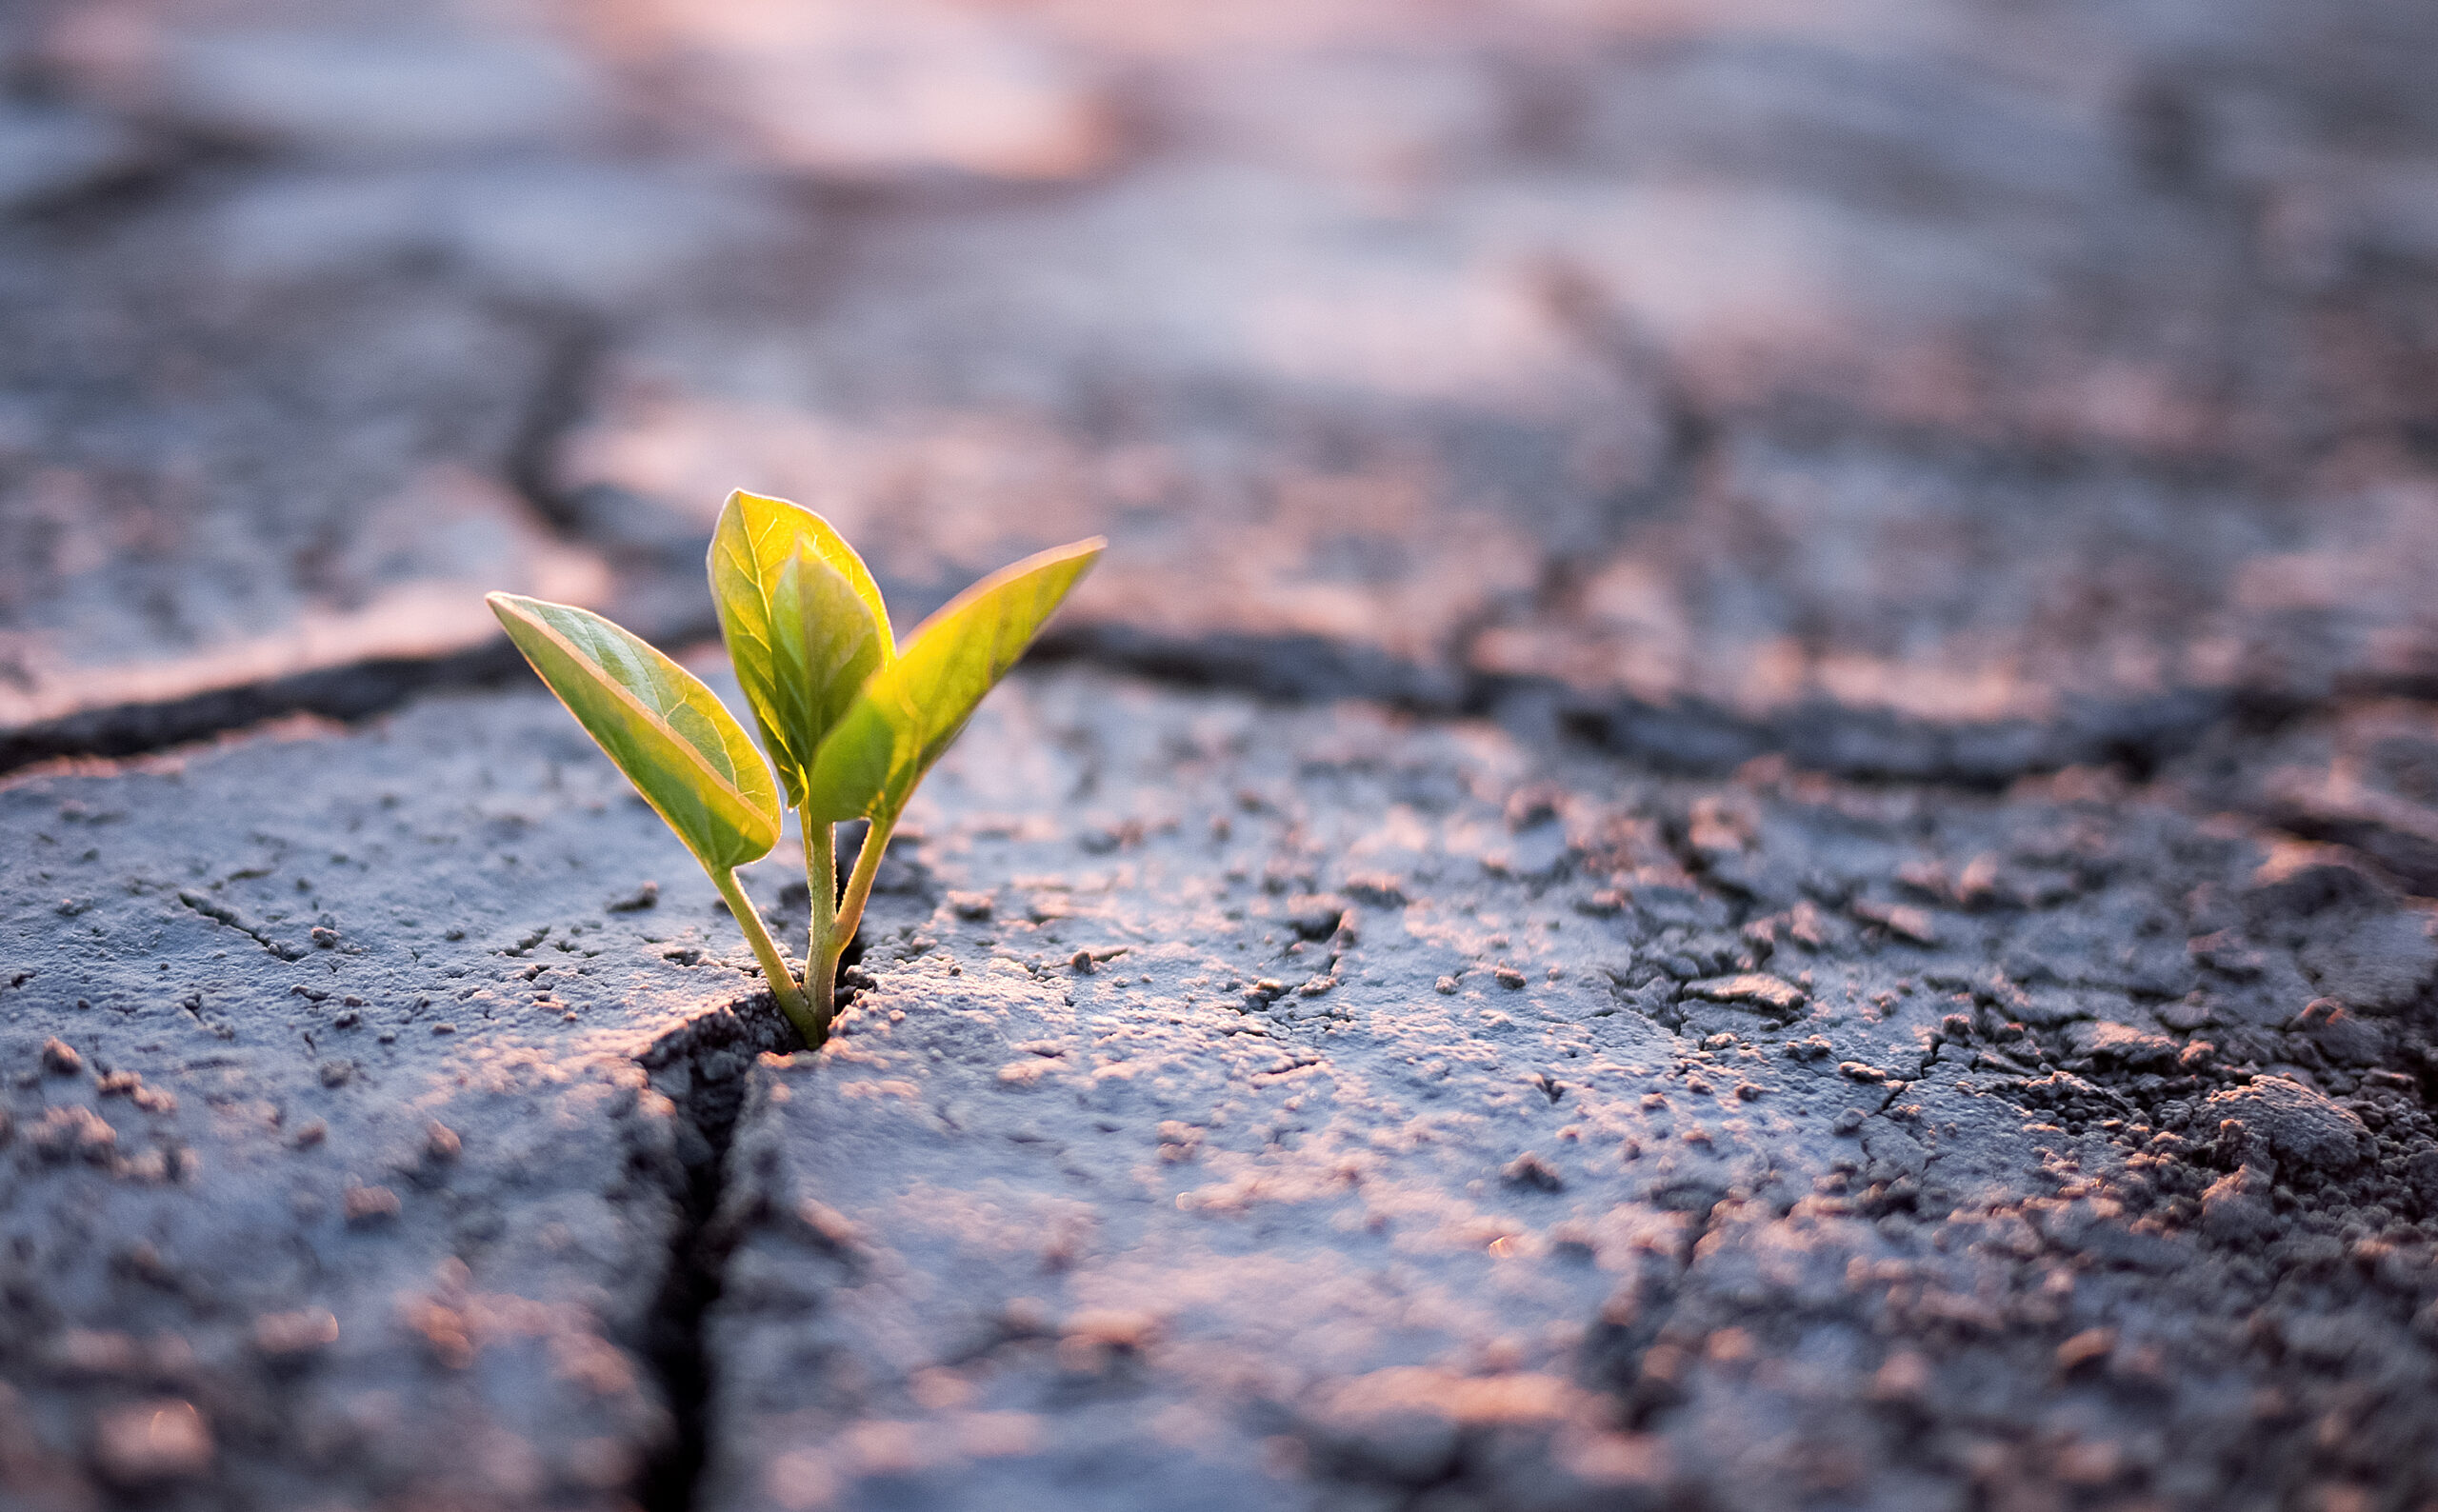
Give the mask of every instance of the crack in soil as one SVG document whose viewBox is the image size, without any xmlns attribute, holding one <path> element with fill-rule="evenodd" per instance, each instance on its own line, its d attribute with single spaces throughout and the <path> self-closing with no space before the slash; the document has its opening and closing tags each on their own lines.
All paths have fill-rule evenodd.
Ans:
<svg viewBox="0 0 2438 1512">
<path fill-rule="evenodd" d="M 602 321 L 572 308 L 535 306 L 518 312 L 544 336 L 546 355 L 542 372 L 528 397 L 526 410 L 501 462 L 503 474 L 531 510 L 562 536 L 582 540 L 583 510 L 554 482 L 551 464 L 559 441 L 582 421 L 589 389 L 609 342 Z"/>
<path fill-rule="evenodd" d="M 504 637 L 480 647 L 436 658 L 378 658 L 323 667 L 252 683 L 214 688 L 158 702 L 110 706 L 0 732 L 0 774 L 43 762 L 80 757 L 132 758 L 207 740 L 300 712 L 350 724 L 394 710 L 420 693 L 502 683 L 523 668 L 522 660 Z"/>
<path fill-rule="evenodd" d="M 655 1089 L 670 1099 L 677 1115 L 677 1168 L 669 1174 L 670 1195 L 678 1210 L 667 1271 L 646 1325 L 641 1352 L 660 1386 L 671 1416 L 673 1431 L 644 1467 L 635 1491 L 641 1512 L 690 1512 L 711 1453 L 709 1404 L 716 1383 L 705 1338 L 707 1317 L 721 1294 L 727 1261 L 740 1235 L 734 1225 L 720 1222 L 730 1185 L 729 1157 L 756 1056 L 802 1049 L 802 1042 L 766 991 L 699 1017 L 657 1040 L 638 1057 Z M 862 958 L 865 944 L 860 935 L 841 957 L 841 982 Z M 851 988 L 841 990 L 840 1009 L 851 1002 Z"/>
<path fill-rule="evenodd" d="M 655 1089 L 671 1099 L 677 1113 L 678 1147 L 671 1195 L 678 1209 L 668 1268 L 648 1323 L 642 1351 L 661 1387 L 672 1419 L 671 1436 L 644 1467 L 636 1499 L 646 1512 L 688 1512 L 708 1456 L 708 1406 L 712 1382 L 703 1338 L 704 1318 L 718 1297 L 728 1247 L 713 1224 L 725 1190 L 726 1164 L 753 1056 L 765 1051 L 791 1050 L 799 1043 L 767 992 L 692 1021 L 662 1038 L 639 1057 Z"/>
<path fill-rule="evenodd" d="M 190 889 L 180 889 L 176 895 L 179 903 L 200 916 L 242 933 L 280 959 L 291 961 L 303 959 L 306 953 L 302 948 L 276 940 L 256 926 L 247 924 L 237 911 Z"/>
<path fill-rule="evenodd" d="M 300 713 L 350 723 L 391 711 L 422 692 L 493 685 L 523 670 L 523 661 L 504 636 L 439 656 L 370 657 L 234 685 L 201 688 L 179 697 L 83 709 L 58 718 L 0 731 L 0 774 L 50 760 L 82 757 L 124 758 L 148 754 Z M 499 464 L 503 476 L 539 520 L 562 537 L 582 541 L 581 513 L 552 486 L 548 465 L 554 442 L 580 420 L 586 386 L 598 366 L 606 338 L 599 322 L 577 311 L 548 306 L 512 307 L 506 315 L 536 328 L 546 348 L 543 367 Z M 709 627 L 690 627 L 685 638 L 694 638 Z M 669 639 L 671 627 L 660 626 L 652 633 Z"/>
<path fill-rule="evenodd" d="M 1622 694 L 1589 691 L 1549 677 L 1427 666 L 1355 643 L 1318 636 L 1228 632 L 1169 636 L 1122 624 L 1054 626 L 1031 652 L 1033 662 L 1092 665 L 1181 687 L 1233 690 L 1295 704 L 1360 697 L 1420 716 L 1520 720 L 1669 771 L 1717 775 L 1762 755 L 1786 754 L 1807 768 L 1844 777 L 1995 791 L 2020 777 L 2080 763 L 2114 764 L 2136 777 L 2149 773 L 2222 728 L 2246 728 L 2255 722 L 2239 692 L 2196 690 L 2070 706 L 2042 726 L 2053 738 L 2023 750 L 2018 724 L 1942 726 L 1880 711 L 1815 704 L 1756 718 L 1685 696 L 1661 706 Z M 0 774 L 60 758 L 134 758 L 300 712 L 349 724 L 389 713 L 422 693 L 493 686 L 514 679 L 523 663 L 505 638 L 434 658 L 372 658 L 150 703 L 114 705 L 0 732 Z M 709 627 L 690 626 L 657 637 L 685 646 Z"/>
</svg>

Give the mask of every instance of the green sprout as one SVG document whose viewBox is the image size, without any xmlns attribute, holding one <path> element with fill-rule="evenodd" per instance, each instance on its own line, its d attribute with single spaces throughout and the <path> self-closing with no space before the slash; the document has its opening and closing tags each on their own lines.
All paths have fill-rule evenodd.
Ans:
<svg viewBox="0 0 2438 1512">
<path fill-rule="evenodd" d="M 1041 552 L 984 577 L 926 621 L 901 648 L 892 637 L 886 605 L 862 559 L 825 519 L 796 504 L 736 490 L 726 501 L 709 547 L 709 573 L 725 641 L 770 763 L 767 766 L 741 726 L 705 684 L 661 652 L 597 613 L 498 591 L 486 600 L 528 662 L 706 868 L 751 945 L 774 998 L 810 1046 L 824 1041 L 833 1013 L 838 962 L 855 936 L 884 848 L 912 791 L 1106 547 L 1099 537 Z M 782 800 L 800 816 L 811 915 L 805 976 L 799 983 L 739 884 L 735 869 L 769 853 L 783 833 Z M 867 833 L 842 893 L 838 885 L 834 825 L 864 818 Z"/>
</svg>

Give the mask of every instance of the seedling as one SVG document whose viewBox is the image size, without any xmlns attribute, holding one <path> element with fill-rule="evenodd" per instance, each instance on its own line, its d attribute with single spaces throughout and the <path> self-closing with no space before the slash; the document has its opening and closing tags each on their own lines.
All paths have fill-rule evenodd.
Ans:
<svg viewBox="0 0 2438 1512">
<path fill-rule="evenodd" d="M 893 639 L 885 603 L 862 559 L 824 518 L 792 503 L 736 491 L 726 501 L 712 539 L 708 568 L 722 630 L 769 765 L 709 686 L 662 653 L 600 614 L 497 591 L 487 600 L 528 662 L 707 869 L 753 949 L 775 999 L 810 1046 L 825 1039 L 833 1011 L 838 961 L 854 937 L 885 847 L 911 792 L 1106 547 L 1099 537 L 1041 552 L 983 578 L 925 622 L 901 648 Z M 783 801 L 800 816 L 811 912 L 805 974 L 799 982 L 739 884 L 735 869 L 770 852 L 782 835 Z M 869 824 L 844 892 L 838 885 L 834 826 L 859 818 Z"/>
</svg>

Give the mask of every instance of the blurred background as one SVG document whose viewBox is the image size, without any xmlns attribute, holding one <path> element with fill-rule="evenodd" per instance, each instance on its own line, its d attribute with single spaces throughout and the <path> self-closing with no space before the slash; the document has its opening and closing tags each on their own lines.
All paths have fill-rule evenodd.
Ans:
<svg viewBox="0 0 2438 1512">
<path fill-rule="evenodd" d="M 863 547 L 909 618 L 1016 553 L 1097 530 L 1114 546 L 1060 632 L 1063 652 L 1289 694 L 1357 692 L 1574 730 L 1667 760 L 1714 765 L 1775 747 L 1838 770 L 1991 780 L 2064 761 L 2159 759 L 2233 712 L 2438 694 L 2438 17 L 2428 0 L 17 0 L 0 12 L 0 757 L 134 749 L 293 706 L 345 714 L 503 665 L 481 591 L 501 587 L 597 606 L 654 638 L 708 633 L 700 551 L 723 493 L 743 485 L 825 510 Z"/>
</svg>

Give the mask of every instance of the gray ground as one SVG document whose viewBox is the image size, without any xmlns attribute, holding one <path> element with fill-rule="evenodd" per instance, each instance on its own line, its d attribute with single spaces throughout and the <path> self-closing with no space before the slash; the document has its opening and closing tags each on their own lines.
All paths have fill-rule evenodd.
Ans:
<svg viewBox="0 0 2438 1512">
<path fill-rule="evenodd" d="M 2413 4 L 1294 5 L 404 1 L 367 14 L 306 0 L 32 0 L 0 14 L 0 1507 L 434 1508 L 2234 1508 L 2421 1512 L 2437 1503 L 2438 1307 L 2438 12 Z M 1018 551 L 1100 530 L 1114 544 L 1035 667 L 994 697 L 898 841 L 836 1040 L 794 1056 L 709 884 L 497 641 L 481 589 L 576 599 L 676 644 L 707 633 L 701 545 L 720 495 L 741 483 L 821 507 L 867 547 L 905 621 Z M 750 884 L 794 927 L 807 909 L 777 857 Z"/>
<path fill-rule="evenodd" d="M 1070 649 L 1277 691 L 1384 694 L 1447 710 L 1528 702 L 1625 748 L 1713 766 L 1773 749 L 1837 770 L 2000 781 L 2028 766 L 2172 751 L 2236 707 L 2438 686 L 2438 621 L 2414 588 L 2438 569 L 2438 375 L 2428 289 L 2438 245 L 2438 19 L 2414 3 L 1801 7 L 1035 6 L 644 0 L 562 10 L 498 0 L 398 0 L 374 24 L 305 0 L 30 0 L 0 26 L 0 730 L 11 757 L 151 745 L 290 706 L 351 716 L 432 679 L 497 668 L 469 587 L 508 584 L 608 605 L 664 631 L 705 623 L 692 549 L 720 496 L 743 480 L 830 509 L 909 603 L 931 602 L 1019 550 L 1105 529 L 1119 547 L 1064 632 Z"/>
<path fill-rule="evenodd" d="M 819 1055 L 789 1055 L 707 881 L 541 694 L 432 700 L 358 735 L 302 727 L 132 770 L 23 779 L 5 794 L 17 965 L 8 993 L 9 1484 L 27 1505 L 616 1505 L 707 1453 L 695 1506 L 1628 1506 L 2415 1505 L 2438 1482 L 2423 1424 L 2438 1370 L 2438 1141 L 2429 1119 L 2431 916 L 2350 852 L 2197 812 L 2175 782 L 2140 789 L 2081 769 L 1992 797 L 1857 786 L 1761 762 L 1728 782 L 1668 779 L 1609 757 L 1533 753 L 1492 726 L 1412 722 L 1358 702 L 1298 711 L 1074 670 L 1005 688 L 925 791 L 869 925 L 857 1004 Z M 753 883 L 781 915 L 788 868 L 762 863 Z"/>
</svg>

